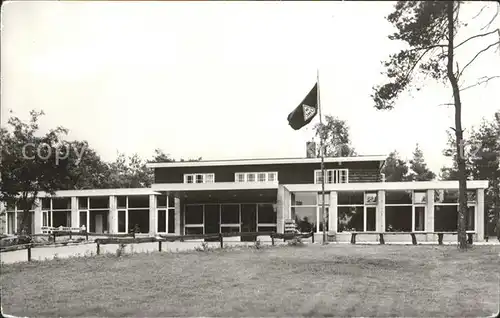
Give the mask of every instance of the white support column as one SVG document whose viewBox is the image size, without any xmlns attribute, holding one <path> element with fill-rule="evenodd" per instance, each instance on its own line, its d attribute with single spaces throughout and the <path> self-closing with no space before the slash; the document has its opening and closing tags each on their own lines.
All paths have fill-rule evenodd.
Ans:
<svg viewBox="0 0 500 318">
<path fill-rule="evenodd" d="M 157 216 L 156 201 L 156 197 L 154 194 L 150 194 L 149 197 L 149 232 L 150 236 L 156 236 L 157 232 Z"/>
<path fill-rule="evenodd" d="M 288 219 L 289 211 L 289 202 L 287 205 L 287 197 L 289 197 L 289 192 L 283 185 L 279 185 L 279 187 L 277 193 L 277 230 L 276 228 L 277 233 L 283 233 L 284 231 L 284 221 L 287 217 Z"/>
<path fill-rule="evenodd" d="M 74 197 L 74 196 L 69 200 L 71 200 L 70 204 L 71 210 L 71 227 L 80 227 L 79 220 L 78 200 L 78 197 Z M 35 213 L 36 215 L 36 210 Z M 40 219 L 41 221 L 41 216 Z"/>
<path fill-rule="evenodd" d="M 427 190 L 426 215 L 425 230 L 427 232 L 433 232 L 434 230 L 434 190 Z"/>
<path fill-rule="evenodd" d="M 291 193 L 286 187 L 282 187 L 284 188 L 283 195 L 283 217 L 279 224 L 277 224 L 279 228 L 277 230 L 278 233 L 284 233 L 285 220 L 287 219 L 291 219 Z"/>
<path fill-rule="evenodd" d="M 338 229 L 338 192 L 336 191 L 331 191 L 330 194 L 330 198 L 329 219 L 329 232 L 336 233 L 337 233 Z"/>
<path fill-rule="evenodd" d="M 181 220 L 181 205 L 180 198 L 176 197 L 174 198 L 175 214 L 175 235 L 181 235 L 181 232 L 183 233 L 185 232 L 181 231 L 181 226 L 182 225 Z"/>
<path fill-rule="evenodd" d="M 34 220 L 31 221 L 34 222 L 34 234 L 41 234 L 42 220 L 42 214 L 41 212 L 42 208 L 41 204 L 41 200 L 40 198 L 36 198 L 34 204 L 35 204 L 34 211 Z"/>
<path fill-rule="evenodd" d="M 6 207 L 4 203 L 5 202 L 0 201 L 0 234 L 6 234 L 7 232 L 7 218 Z"/>
<path fill-rule="evenodd" d="M 485 239 L 484 221 L 485 219 L 484 198 L 484 189 L 477 189 L 477 202 L 475 212 L 476 228 L 477 236 L 475 240 L 478 241 L 484 241 Z"/>
<path fill-rule="evenodd" d="M 376 224 L 376 228 L 378 232 L 385 232 L 385 191 L 380 189 L 377 193 L 377 205 Z"/>
<path fill-rule="evenodd" d="M 109 224 L 108 228 L 110 234 L 114 234 L 118 233 L 118 222 L 117 201 L 117 197 L 115 196 L 110 196 L 109 199 L 109 216 L 108 220 Z"/>
</svg>

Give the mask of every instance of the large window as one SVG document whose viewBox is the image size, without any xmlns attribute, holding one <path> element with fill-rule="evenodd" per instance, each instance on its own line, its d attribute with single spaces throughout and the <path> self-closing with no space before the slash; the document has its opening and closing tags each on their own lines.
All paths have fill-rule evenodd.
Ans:
<svg viewBox="0 0 500 318">
<path fill-rule="evenodd" d="M 13 234 L 21 232 L 24 229 L 21 228 L 22 222 L 24 215 L 24 206 L 18 202 L 18 205 L 13 202 L 7 202 L 6 212 L 7 216 L 6 222 L 7 222 L 7 234 Z M 35 230 L 34 225 L 34 211 L 35 207 L 34 205 L 29 208 L 28 220 L 27 221 L 27 226 L 24 230 L 28 231 L 30 230 L 33 234 Z"/>
<path fill-rule="evenodd" d="M 47 232 L 46 227 L 72 227 L 71 218 L 71 198 L 65 197 L 56 197 L 52 198 L 41 198 L 41 204 L 42 232 Z"/>
<path fill-rule="evenodd" d="M 211 183 L 215 182 L 215 174 L 211 173 L 204 173 L 202 174 L 184 174 L 184 183 Z"/>
<path fill-rule="evenodd" d="M 413 224 L 413 191 L 409 190 L 393 190 L 385 192 L 385 230 L 388 232 L 412 232 Z"/>
<path fill-rule="evenodd" d="M 322 201 L 322 194 L 315 192 L 296 192 L 291 194 L 291 215 L 293 220 L 295 221 L 299 231 L 304 233 L 313 231 L 316 232 L 323 230 L 323 218 L 321 214 Z M 330 198 L 330 194 L 325 192 L 325 209 L 327 217 L 328 213 Z M 326 230 L 328 230 L 328 219 L 326 219 Z"/>
<path fill-rule="evenodd" d="M 366 198 L 373 199 L 373 196 L 366 196 L 364 191 L 339 191 L 337 195 L 338 200 L 337 221 L 338 232 L 350 231 L 357 231 L 362 232 L 367 230 L 365 225 L 366 223 L 365 204 Z"/>
<path fill-rule="evenodd" d="M 458 228 L 458 210 L 459 206 L 458 202 L 459 192 L 458 190 L 435 190 L 434 221 L 434 230 L 437 232 L 456 232 Z M 476 190 L 470 190 L 467 192 L 468 206 L 468 212 L 466 216 L 466 230 L 473 233 L 476 229 Z"/>
<path fill-rule="evenodd" d="M 118 217 L 117 222 L 119 233 L 130 233 L 133 231 L 138 231 L 135 233 L 149 233 L 149 224 L 150 212 L 149 208 L 150 204 L 149 199 L 149 195 L 133 195 L 129 196 L 116 196 L 116 202 Z"/>
<path fill-rule="evenodd" d="M 328 184 L 337 183 L 348 183 L 349 177 L 348 169 L 327 169 L 329 170 L 325 170 L 326 180 L 325 178 L 325 183 L 330 183 Z M 314 173 L 314 179 L 316 184 L 322 183 L 322 177 L 321 170 L 315 170 Z"/>
<path fill-rule="evenodd" d="M 157 204 L 157 233 L 166 233 L 175 234 L 175 197 L 171 195 L 164 195 L 156 196 Z"/>
<path fill-rule="evenodd" d="M 267 203 L 258 204 L 257 211 L 258 211 L 257 216 L 257 227 L 258 227 L 257 231 L 262 232 L 276 232 L 277 214 L 277 208 L 275 204 Z"/>
<path fill-rule="evenodd" d="M 109 196 L 98 196 L 94 197 L 78 197 L 79 217 L 79 227 L 85 226 L 86 230 L 93 233 L 105 234 L 109 232 Z"/>
<path fill-rule="evenodd" d="M 268 182 L 277 181 L 278 179 L 278 173 L 276 172 L 248 172 L 242 173 L 244 172 L 237 172 L 239 173 L 235 173 L 235 182 Z"/>
</svg>

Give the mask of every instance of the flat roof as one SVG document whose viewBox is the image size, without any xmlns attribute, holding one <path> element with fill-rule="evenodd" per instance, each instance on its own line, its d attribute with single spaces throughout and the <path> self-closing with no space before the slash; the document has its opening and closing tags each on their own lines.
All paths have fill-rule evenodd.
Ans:
<svg viewBox="0 0 500 318">
<path fill-rule="evenodd" d="M 260 159 L 239 159 L 217 160 L 170 162 L 147 163 L 146 166 L 149 168 L 182 167 L 195 167 L 218 166 L 231 166 L 254 165 L 285 164 L 321 163 L 321 158 L 262 158 Z M 368 155 L 366 156 L 340 157 L 324 157 L 324 163 L 349 162 L 385 162 L 387 155 Z"/>
</svg>

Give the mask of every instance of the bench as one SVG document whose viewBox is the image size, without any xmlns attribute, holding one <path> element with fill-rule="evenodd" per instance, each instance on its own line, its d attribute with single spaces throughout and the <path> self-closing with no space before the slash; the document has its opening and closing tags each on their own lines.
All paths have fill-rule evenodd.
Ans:
<svg viewBox="0 0 500 318">
<path fill-rule="evenodd" d="M 351 244 L 356 244 L 356 238 L 357 234 L 372 234 L 379 235 L 379 240 L 380 244 L 385 244 L 384 235 L 396 235 L 394 234 L 403 235 L 410 235 L 412 239 L 412 244 L 417 246 L 416 234 L 438 234 L 438 244 L 443 246 L 443 238 L 444 234 L 448 234 L 455 235 L 458 233 L 456 232 L 351 232 Z M 467 233 L 467 243 L 473 245 L 473 233 Z"/>
</svg>

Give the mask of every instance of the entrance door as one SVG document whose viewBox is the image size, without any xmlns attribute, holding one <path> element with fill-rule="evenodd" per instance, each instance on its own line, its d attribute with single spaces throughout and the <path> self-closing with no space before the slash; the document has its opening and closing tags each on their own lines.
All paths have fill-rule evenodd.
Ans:
<svg viewBox="0 0 500 318">
<path fill-rule="evenodd" d="M 95 214 L 95 232 L 98 233 L 103 233 L 103 215 L 99 213 L 100 214 Z"/>
<path fill-rule="evenodd" d="M 205 234 L 217 234 L 220 232 L 219 219 L 220 218 L 219 213 L 219 207 L 221 207 L 217 204 L 208 204 L 210 205 L 205 205 L 205 219 L 204 226 Z M 205 239 L 205 241 L 218 241 L 218 237 L 214 239 Z"/>
<path fill-rule="evenodd" d="M 241 204 L 241 232 L 256 232 L 257 228 L 256 216 L 257 210 L 257 204 Z M 249 242 L 252 241 L 256 241 L 256 235 L 251 235 L 249 236 L 241 236 L 241 241 L 245 241 Z"/>
</svg>

